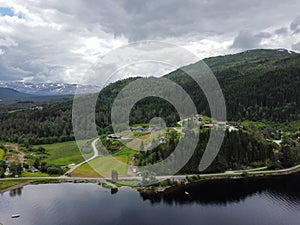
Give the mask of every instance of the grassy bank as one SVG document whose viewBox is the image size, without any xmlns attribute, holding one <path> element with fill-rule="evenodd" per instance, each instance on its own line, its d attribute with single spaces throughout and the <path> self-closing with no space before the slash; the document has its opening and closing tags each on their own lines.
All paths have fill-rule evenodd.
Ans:
<svg viewBox="0 0 300 225">
<path fill-rule="evenodd" d="M 76 141 L 70 141 L 68 142 L 58 143 L 42 145 L 37 145 L 33 147 L 37 148 L 41 146 L 41 147 L 45 148 L 49 155 L 46 161 L 50 164 L 67 165 L 74 163 L 76 164 L 81 162 L 85 160 L 84 159 L 79 149 L 78 148 Z"/>
<path fill-rule="evenodd" d="M 5 151 L 4 150 L 0 148 L 0 160 L 3 160 L 5 156 Z"/>
<path fill-rule="evenodd" d="M 6 190 L 7 189 L 11 187 L 13 187 L 19 185 L 26 184 L 32 182 L 32 180 L 0 180 L 0 191 Z"/>
<path fill-rule="evenodd" d="M 128 174 L 128 164 L 130 159 L 134 156 L 135 152 L 135 151 L 125 147 L 120 150 L 121 151 L 116 152 L 113 156 L 100 156 L 97 158 L 88 163 L 81 166 L 72 172 L 71 175 L 73 177 L 99 177 L 99 173 L 102 176 L 107 177 L 111 177 L 111 174 L 112 170 L 116 170 L 118 172 L 119 176 L 127 176 Z"/>
</svg>

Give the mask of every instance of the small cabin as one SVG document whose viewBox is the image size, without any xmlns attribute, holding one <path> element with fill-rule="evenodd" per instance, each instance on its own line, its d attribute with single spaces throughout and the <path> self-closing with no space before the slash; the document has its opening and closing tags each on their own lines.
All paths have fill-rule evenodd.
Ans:
<svg viewBox="0 0 300 225">
<path fill-rule="evenodd" d="M 166 143 L 167 142 L 167 138 L 163 137 L 162 136 L 159 140 L 160 143 Z"/>
<path fill-rule="evenodd" d="M 31 169 L 31 172 L 34 173 L 39 172 L 39 170 L 33 166 Z"/>
<path fill-rule="evenodd" d="M 222 126 L 223 127 L 227 125 L 227 122 L 223 121 L 219 121 L 216 123 L 218 126 Z"/>
<path fill-rule="evenodd" d="M 110 140 L 120 140 L 121 138 L 122 137 L 114 134 L 111 134 L 107 136 L 107 139 Z"/>
<path fill-rule="evenodd" d="M 210 123 L 211 124 L 204 124 L 204 128 L 209 128 L 207 129 L 213 128 L 214 125 Z"/>
<path fill-rule="evenodd" d="M 136 127 L 135 132 L 147 132 L 149 131 L 145 128 L 139 127 L 141 128 L 137 128 Z"/>
<path fill-rule="evenodd" d="M 142 177 L 143 173 L 142 175 L 142 172 L 137 172 L 137 176 L 140 177 Z"/>
<path fill-rule="evenodd" d="M 203 117 L 203 116 L 199 114 L 195 114 L 195 119 L 199 121 L 202 121 Z"/>
</svg>

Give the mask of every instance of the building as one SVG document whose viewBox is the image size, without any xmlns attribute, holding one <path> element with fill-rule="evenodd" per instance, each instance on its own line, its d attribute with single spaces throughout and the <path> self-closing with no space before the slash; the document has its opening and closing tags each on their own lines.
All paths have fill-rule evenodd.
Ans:
<svg viewBox="0 0 300 225">
<path fill-rule="evenodd" d="M 214 125 L 210 123 L 211 124 L 204 124 L 204 128 L 209 128 L 207 129 L 213 128 Z"/>
<path fill-rule="evenodd" d="M 107 136 L 107 139 L 110 140 L 119 140 L 123 137 L 113 134 L 111 134 Z"/>
<path fill-rule="evenodd" d="M 203 116 L 199 114 L 195 114 L 195 119 L 199 121 L 202 121 L 203 117 Z"/>
<path fill-rule="evenodd" d="M 244 127 L 240 125 L 234 127 L 237 129 L 243 129 Z"/>
<path fill-rule="evenodd" d="M 137 172 L 137 176 L 140 177 L 144 176 L 143 175 L 143 173 L 141 172 Z"/>
<path fill-rule="evenodd" d="M 160 143 L 166 143 L 167 142 L 167 138 L 163 137 L 162 137 L 159 139 Z"/>
<path fill-rule="evenodd" d="M 139 127 L 140 128 L 136 128 L 135 131 L 136 132 L 147 132 L 149 131 L 145 128 Z"/>
<path fill-rule="evenodd" d="M 160 127 L 151 127 L 151 129 L 150 127 L 148 131 L 151 132 L 155 132 L 160 130 Z"/>
<path fill-rule="evenodd" d="M 235 127 L 231 126 L 228 127 L 229 132 L 235 131 L 239 130 Z"/>
<path fill-rule="evenodd" d="M 33 166 L 31 169 L 31 171 L 32 173 L 39 172 L 39 170 Z"/>
<path fill-rule="evenodd" d="M 215 124 L 217 124 L 217 126 L 222 126 L 223 127 L 227 125 L 227 122 L 223 121 L 219 121 Z"/>
</svg>

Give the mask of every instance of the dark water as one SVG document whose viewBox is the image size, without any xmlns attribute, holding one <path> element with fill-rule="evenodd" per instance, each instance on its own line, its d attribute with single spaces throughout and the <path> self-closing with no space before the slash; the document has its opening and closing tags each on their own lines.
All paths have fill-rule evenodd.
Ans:
<svg viewBox="0 0 300 225">
<path fill-rule="evenodd" d="M 104 189 L 95 184 L 73 184 L 69 183 L 61 184 L 32 185 L 0 195 L 0 223 L 7 225 L 21 224 L 26 225 L 92 225 L 96 224 L 107 225 L 149 225 L 191 225 L 195 224 L 216 225 L 300 225 L 300 175 L 280 178 L 240 181 L 228 181 L 204 183 L 180 188 L 162 195 L 142 195 L 134 190 L 123 188 L 116 194 L 112 195 L 110 190 Z M 11 214 L 21 214 L 20 219 L 11 219 Z M 191 195 L 185 195 L 186 190 Z"/>
</svg>

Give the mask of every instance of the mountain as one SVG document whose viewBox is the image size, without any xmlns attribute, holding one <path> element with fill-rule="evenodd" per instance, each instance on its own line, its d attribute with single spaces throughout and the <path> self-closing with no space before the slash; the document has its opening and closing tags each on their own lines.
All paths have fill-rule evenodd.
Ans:
<svg viewBox="0 0 300 225">
<path fill-rule="evenodd" d="M 13 89 L 9 88 L 4 88 L 0 87 L 0 112 L 2 112 L 4 107 L 4 109 L 17 109 L 28 108 L 28 106 L 32 106 L 32 104 L 37 103 L 41 103 L 61 101 L 72 99 L 73 95 L 56 95 L 40 96 L 32 94 L 22 93 Z"/>
<path fill-rule="evenodd" d="M 283 123 L 300 119 L 300 54 L 295 53 L 285 50 L 260 50 L 253 50 L 231 55 L 208 58 L 204 60 L 214 73 L 220 84 L 226 101 L 228 120 L 238 121 L 249 120 L 257 121 L 264 120 Z M 30 139 L 36 143 L 41 142 L 45 143 L 54 142 L 63 136 L 65 140 L 72 137 L 72 126 L 71 122 L 72 108 L 72 102 L 69 101 L 65 103 L 55 104 L 41 111 L 27 112 L 19 112 L 15 114 L 0 115 L 0 139 L 8 141 L 17 142 Z M 150 97 L 139 102 L 133 107 L 130 119 L 132 123 L 147 123 L 153 117 L 163 117 L 168 125 L 174 125 L 179 118 L 174 107 L 164 100 Z M 96 122 L 99 133 L 103 133 L 112 132 L 110 120 L 110 111 L 113 101 L 122 88 L 132 81 L 139 78 L 128 78 L 111 84 L 106 87 L 100 92 L 96 108 Z M 186 74 L 179 69 L 167 75 L 166 78 L 170 79 L 177 83 L 184 88 L 196 105 L 198 112 L 208 115 L 210 114 L 208 104 L 204 95 L 196 83 Z M 185 71 L 193 70 L 198 72 L 200 63 L 196 63 L 184 67 Z M 81 124 L 84 130 L 85 123 L 84 120 Z"/>
<path fill-rule="evenodd" d="M 233 120 L 261 120 L 263 119 L 282 122 L 298 119 L 300 114 L 300 93 L 299 89 L 300 83 L 300 54 L 295 53 L 284 49 L 270 50 L 259 49 L 244 52 L 232 55 L 222 56 L 205 59 L 203 60 L 212 70 L 220 84 L 226 101 L 228 119 Z M 204 95 L 199 93 L 199 89 L 193 81 L 181 70 L 177 70 L 166 76 L 168 78 L 180 84 L 190 95 L 195 102 L 199 111 L 209 112 L 209 108 L 207 102 L 203 101 Z M 185 71 L 199 71 L 199 62 L 191 65 L 184 67 Z"/>
<path fill-rule="evenodd" d="M 235 54 L 204 59 L 204 62 L 209 66 L 219 82 L 223 92 L 226 102 L 228 120 L 266 120 L 278 122 L 284 122 L 300 119 L 300 93 L 299 89 L 300 83 L 300 54 L 281 49 L 277 50 L 268 50 L 258 49 Z M 196 73 L 203 62 L 199 62 L 184 67 L 168 74 L 165 77 L 177 83 L 189 94 L 196 106 L 199 113 L 210 114 L 209 106 L 201 89 L 182 69 L 188 72 L 192 71 Z M 138 102 L 132 111 L 132 123 L 147 123 L 153 116 L 161 116 L 165 118 L 166 122 L 176 121 L 176 116 L 175 109 L 165 101 L 159 99 L 149 98 Z M 112 101 L 123 87 L 136 78 L 131 78 L 116 82 L 103 89 L 99 95 L 97 111 L 107 111 L 111 106 Z M 100 115 L 97 117 L 101 125 Z M 105 124 L 109 125 L 109 121 Z M 107 115 L 109 118 L 109 111 Z"/>
<path fill-rule="evenodd" d="M 33 95 L 27 94 L 22 93 L 17 91 L 13 89 L 7 88 L 0 88 L 0 103 L 12 103 L 12 102 L 28 100 L 29 98 L 33 97 Z"/>
<path fill-rule="evenodd" d="M 74 95 L 76 91 L 80 94 L 84 94 L 95 93 L 99 90 L 97 86 L 89 85 L 72 84 L 62 83 L 39 83 L 19 82 L 0 82 L 0 87 L 8 88 L 13 89 L 20 92 L 28 94 L 32 94 L 41 96 L 58 95 Z"/>
</svg>

